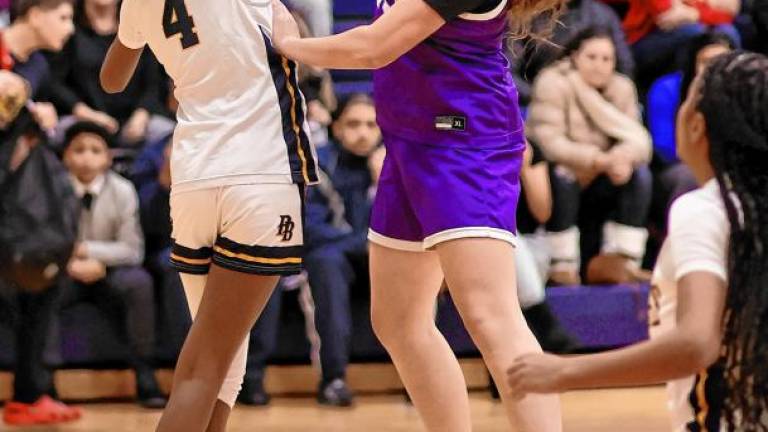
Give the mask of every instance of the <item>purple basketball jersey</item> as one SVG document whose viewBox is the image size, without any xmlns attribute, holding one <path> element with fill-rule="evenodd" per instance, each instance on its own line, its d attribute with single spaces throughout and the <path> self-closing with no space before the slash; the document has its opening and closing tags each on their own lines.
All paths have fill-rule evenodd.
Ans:
<svg viewBox="0 0 768 432">
<path fill-rule="evenodd" d="M 509 9 L 505 7 L 493 16 L 462 16 L 449 22 L 426 40 L 388 66 L 374 72 L 374 86 L 378 122 L 385 132 L 413 141 L 431 145 L 488 147 L 520 142 L 524 139 L 523 124 L 518 103 L 518 94 L 509 70 L 509 64 L 503 53 L 503 45 L 507 32 L 506 13 Z M 380 0 L 376 18 L 383 14 L 393 5 L 395 0 Z"/>
</svg>

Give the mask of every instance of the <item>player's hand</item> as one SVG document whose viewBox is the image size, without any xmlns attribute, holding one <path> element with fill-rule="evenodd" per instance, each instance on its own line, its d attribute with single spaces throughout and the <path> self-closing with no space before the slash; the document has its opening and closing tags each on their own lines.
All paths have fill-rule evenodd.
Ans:
<svg viewBox="0 0 768 432">
<path fill-rule="evenodd" d="M 273 13 L 272 42 L 276 49 L 285 55 L 285 45 L 288 41 L 301 38 L 298 26 L 292 14 L 280 0 L 272 0 Z"/>
<path fill-rule="evenodd" d="M 517 398 L 523 398 L 530 393 L 555 393 L 565 390 L 564 385 L 565 368 L 567 360 L 561 357 L 549 354 L 541 354 L 537 353 L 524 355 L 516 359 L 513 365 L 507 370 L 507 379 L 513 396 Z"/>
</svg>

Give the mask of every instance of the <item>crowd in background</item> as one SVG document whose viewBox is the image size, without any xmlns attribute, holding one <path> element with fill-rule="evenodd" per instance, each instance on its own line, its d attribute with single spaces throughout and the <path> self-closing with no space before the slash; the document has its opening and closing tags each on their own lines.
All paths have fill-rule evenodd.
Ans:
<svg viewBox="0 0 768 432">
<path fill-rule="evenodd" d="M 518 85 L 520 101 L 525 108 L 529 146 L 521 179 L 524 193 L 519 206 L 519 294 L 527 320 L 546 350 L 565 352 L 576 347 L 545 304 L 545 286 L 645 282 L 666 228 L 666 212 L 673 199 L 697 186 L 691 173 L 679 162 L 675 149 L 675 114 L 695 75 L 716 55 L 739 48 L 768 52 L 768 0 L 635 0 L 608 4 L 595 0 L 571 0 L 549 42 L 522 40 L 509 42 L 510 69 Z M 18 114 L 1 108 L 0 187 L 45 147 L 60 157 L 72 195 L 60 194 L 61 206 L 77 203 L 76 248 L 48 290 L 38 291 L 17 287 L 3 290 L 3 300 L 21 318 L 15 319 L 17 361 L 13 403 L 5 405 L 4 419 L 13 424 L 33 407 L 41 408 L 50 422 L 76 420 L 80 412 L 57 401 L 53 381 L 43 362 L 43 352 L 56 328 L 58 311 L 83 301 L 93 303 L 108 315 L 130 348 L 129 364 L 135 370 L 138 402 L 155 409 L 166 404 L 155 377 L 155 334 L 159 292 L 172 292 L 184 312 L 181 282 L 168 263 L 171 241 L 169 155 L 175 108 L 173 84 L 147 49 L 126 92 L 110 96 L 99 87 L 98 71 L 118 28 L 119 0 L 0 0 L 0 70 L 0 95 L 29 101 Z M 352 330 L 350 291 L 367 286 L 367 235 L 370 211 L 385 154 L 373 99 L 367 94 L 335 95 L 329 72 L 302 67 L 299 78 L 306 100 L 312 137 L 318 150 L 323 182 L 307 193 L 305 276 L 283 283 L 304 286 L 314 332 L 317 359 L 320 367 L 318 402 L 348 407 L 354 398 L 346 383 Z M 275 345 L 280 305 L 278 292 L 253 331 L 250 357 L 241 402 L 263 406 L 270 401 L 263 384 L 266 363 Z M 301 19 L 304 34 L 326 35 L 334 32 L 331 0 L 288 0 Z"/>
</svg>

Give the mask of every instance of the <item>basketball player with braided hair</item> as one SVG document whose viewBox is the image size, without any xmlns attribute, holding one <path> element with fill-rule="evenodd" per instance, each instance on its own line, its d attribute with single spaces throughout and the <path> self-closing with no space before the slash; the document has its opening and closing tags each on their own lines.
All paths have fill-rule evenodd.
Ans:
<svg viewBox="0 0 768 432">
<path fill-rule="evenodd" d="M 507 374 L 511 387 L 521 393 L 550 393 L 574 388 L 648 384 L 666 380 L 674 431 L 727 431 L 768 432 L 768 193 L 768 57 L 755 53 L 733 52 L 717 58 L 694 82 L 678 115 L 678 151 L 683 161 L 690 166 L 702 187 L 679 198 L 670 210 L 670 230 L 654 273 L 651 301 L 651 340 L 628 348 L 592 355 L 567 358 L 545 355 L 527 355 L 518 359 Z"/>
</svg>

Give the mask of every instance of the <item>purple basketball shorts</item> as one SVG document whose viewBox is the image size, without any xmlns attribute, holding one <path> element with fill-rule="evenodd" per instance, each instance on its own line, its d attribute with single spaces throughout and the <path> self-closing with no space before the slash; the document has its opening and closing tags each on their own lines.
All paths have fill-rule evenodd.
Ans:
<svg viewBox="0 0 768 432">
<path fill-rule="evenodd" d="M 492 147 L 474 148 L 463 146 L 437 146 L 413 142 L 385 134 L 386 155 L 372 212 L 369 240 L 383 246 L 406 251 L 422 251 L 431 249 L 440 243 L 461 238 L 493 238 L 516 244 L 516 210 L 520 192 L 520 173 L 525 146 L 524 139 Z"/>
</svg>

